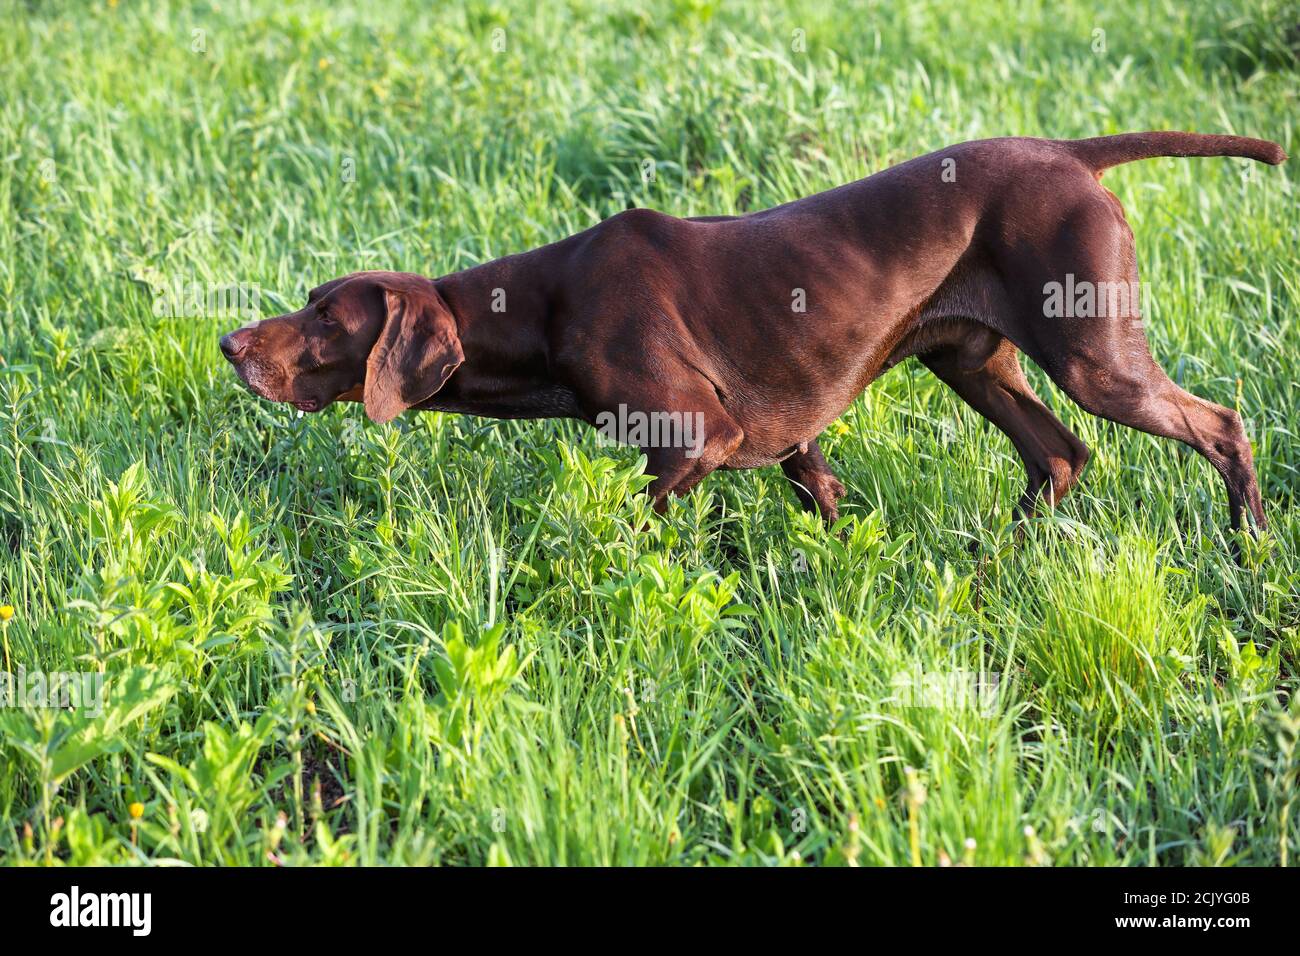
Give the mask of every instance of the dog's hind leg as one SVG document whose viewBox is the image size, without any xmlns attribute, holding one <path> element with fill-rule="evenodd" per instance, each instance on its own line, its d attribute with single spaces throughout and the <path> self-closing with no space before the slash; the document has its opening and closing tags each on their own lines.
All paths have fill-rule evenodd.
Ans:
<svg viewBox="0 0 1300 956">
<path fill-rule="evenodd" d="M 798 451 L 781 462 L 782 468 L 804 510 L 816 511 L 829 524 L 833 524 L 839 518 L 837 505 L 838 501 L 845 493 L 844 485 L 832 474 L 816 440 L 807 442 L 806 451 Z"/>
<path fill-rule="evenodd" d="M 1241 417 L 1237 412 L 1192 395 L 1173 383 L 1143 349 L 1141 359 L 1133 348 L 1128 350 L 1126 364 L 1101 359 L 1095 354 L 1072 355 L 1052 373 L 1054 379 L 1073 400 L 1090 413 L 1147 433 L 1175 439 L 1191 447 L 1214 466 L 1224 482 L 1229 500 L 1231 527 L 1235 530 L 1242 528 L 1248 515 L 1259 530 L 1267 524 L 1255 472 L 1252 451 Z"/>
<path fill-rule="evenodd" d="M 1240 414 L 1192 395 L 1173 383 L 1152 358 L 1144 333 L 1133 238 L 1117 199 L 1105 192 L 1078 208 L 1061 232 L 1052 263 L 1034 263 L 1028 271 L 1013 260 L 1005 266 L 1023 296 L 1022 320 L 1017 330 L 1023 349 L 1070 398 L 1091 414 L 1154 435 L 1176 439 L 1195 450 L 1215 467 L 1226 486 L 1233 530 L 1242 527 L 1248 515 L 1258 529 L 1267 526 L 1251 449 Z M 1038 290 L 1061 287 L 1063 279 L 1085 295 L 1075 300 L 1074 314 L 1048 319 Z M 1093 292 L 1091 308 L 1086 295 Z"/>
<path fill-rule="evenodd" d="M 1030 386 L 1019 363 L 1019 353 L 1011 342 L 1002 338 L 989 350 L 986 338 L 976 337 L 976 350 L 953 344 L 921 355 L 920 360 L 965 401 L 1006 435 L 1010 439 L 1024 463 L 1027 475 L 1027 486 L 1017 506 L 1017 513 L 1024 518 L 1032 516 L 1041 500 L 1051 507 L 1058 503 L 1077 481 L 1089 458 L 1089 450 L 1043 403 Z"/>
</svg>

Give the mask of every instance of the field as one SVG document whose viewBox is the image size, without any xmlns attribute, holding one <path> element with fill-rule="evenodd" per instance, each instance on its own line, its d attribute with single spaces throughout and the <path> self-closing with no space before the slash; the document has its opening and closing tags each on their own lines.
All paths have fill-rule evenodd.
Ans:
<svg viewBox="0 0 1300 956">
<path fill-rule="evenodd" d="M 496 422 L 428 412 L 376 427 L 351 403 L 307 416 L 250 396 L 221 357 L 216 340 L 245 319 L 298 308 L 316 283 L 361 268 L 393 268 L 436 276 L 558 239 L 634 204 L 680 215 L 738 213 L 786 202 L 960 140 L 1007 134 L 1072 137 L 1149 128 L 1260 135 L 1300 154 L 1300 8 L 1271 0 L 1089 4 L 930 2 L 726 4 L 704 0 L 327 4 L 310 2 L 0 4 L 0 313 L 0 615 L 6 673 L 76 676 L 92 705 L 0 707 L 0 860 L 9 864 L 427 864 L 1288 865 L 1300 855 L 1298 758 L 1300 286 L 1296 161 L 1276 169 L 1232 159 L 1153 159 L 1106 174 L 1136 233 L 1153 355 L 1183 388 L 1241 412 L 1250 432 L 1271 528 L 1233 549 L 1223 488 L 1212 468 L 1188 449 L 1089 417 L 1033 370 L 1034 387 L 1095 453 L 1079 489 L 1017 538 L 1011 512 L 1025 478 L 1012 446 L 915 361 L 877 381 L 825 434 L 822 448 L 848 491 L 835 534 L 800 511 L 778 468 L 716 474 L 657 518 L 635 448 L 605 447 L 575 422 Z"/>
</svg>

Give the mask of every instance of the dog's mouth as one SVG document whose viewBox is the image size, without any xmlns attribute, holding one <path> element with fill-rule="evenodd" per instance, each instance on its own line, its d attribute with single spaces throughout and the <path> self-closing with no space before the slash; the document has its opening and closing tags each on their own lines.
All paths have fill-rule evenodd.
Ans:
<svg viewBox="0 0 1300 956">
<path fill-rule="evenodd" d="M 301 398 L 291 397 L 297 389 L 293 380 L 278 369 L 254 358 L 240 363 L 236 367 L 238 378 L 247 391 L 257 397 L 269 402 L 289 404 L 300 412 L 309 413 L 319 412 L 337 400 L 328 394 Z M 359 384 L 339 397 L 348 397 L 354 394 L 360 399 L 361 388 Z"/>
<path fill-rule="evenodd" d="M 257 397 L 266 401 L 287 403 L 302 412 L 317 412 L 325 405 L 319 398 L 296 400 L 288 397 L 285 393 L 291 390 L 284 386 L 283 377 L 270 371 L 261 363 L 254 361 L 246 361 L 236 366 L 238 377 L 247 391 Z"/>
</svg>

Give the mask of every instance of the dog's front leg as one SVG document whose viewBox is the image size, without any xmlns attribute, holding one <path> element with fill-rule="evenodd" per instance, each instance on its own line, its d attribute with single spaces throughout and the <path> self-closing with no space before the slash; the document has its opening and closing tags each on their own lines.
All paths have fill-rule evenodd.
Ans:
<svg viewBox="0 0 1300 956">
<path fill-rule="evenodd" d="M 704 379 L 679 383 L 671 392 L 665 392 L 661 382 L 644 382 L 644 388 L 629 389 L 625 380 L 617 394 L 605 396 L 600 403 L 604 410 L 594 417 L 594 425 L 608 438 L 639 447 L 647 456 L 646 473 L 655 477 L 647 489 L 657 513 L 665 513 L 669 494 L 683 496 L 710 473 L 727 462 L 744 441 L 744 432 L 722 406 L 711 383 Z"/>
<path fill-rule="evenodd" d="M 829 525 L 838 520 L 838 501 L 845 493 L 844 485 L 833 475 L 816 441 L 807 442 L 806 450 L 797 451 L 782 461 L 781 466 L 803 508 L 809 511 L 816 510 Z"/>
</svg>

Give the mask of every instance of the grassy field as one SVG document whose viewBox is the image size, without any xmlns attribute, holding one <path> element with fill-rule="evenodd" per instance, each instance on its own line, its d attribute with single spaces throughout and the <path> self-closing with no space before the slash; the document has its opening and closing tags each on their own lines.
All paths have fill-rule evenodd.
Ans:
<svg viewBox="0 0 1300 956">
<path fill-rule="evenodd" d="M 1145 161 L 1107 174 L 1136 232 L 1154 356 L 1184 388 L 1240 411 L 1249 424 L 1271 531 L 1232 560 L 1223 487 L 1209 465 L 1186 448 L 1089 418 L 1033 372 L 1038 390 L 1095 454 L 1079 490 L 1015 544 L 1010 512 L 1024 479 L 1011 445 L 914 361 L 881 378 L 826 434 L 822 447 L 848 490 L 839 536 L 800 513 L 778 469 L 714 475 L 661 519 L 650 515 L 638 456 L 570 422 L 506 423 L 427 413 L 374 427 L 352 403 L 310 417 L 251 397 L 219 355 L 216 338 L 243 319 L 174 291 L 234 286 L 254 293 L 258 315 L 297 308 L 314 284 L 365 267 L 442 274 L 563 237 L 633 204 L 681 215 L 742 212 L 788 201 L 956 141 L 1008 133 L 1067 137 L 1160 127 L 1264 136 L 1299 154 L 1298 6 L 1279 2 L 1086 4 L 930 2 L 728 4 L 695 0 L 361 3 L 353 14 L 326 3 L 0 3 L 0 343 L 0 599 L 6 672 L 103 674 L 102 708 L 0 708 L 0 859 L 7 863 L 377 864 L 1281 864 L 1300 857 L 1298 758 L 1300 277 L 1295 163 L 1275 169 L 1227 159 Z"/>
</svg>

